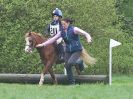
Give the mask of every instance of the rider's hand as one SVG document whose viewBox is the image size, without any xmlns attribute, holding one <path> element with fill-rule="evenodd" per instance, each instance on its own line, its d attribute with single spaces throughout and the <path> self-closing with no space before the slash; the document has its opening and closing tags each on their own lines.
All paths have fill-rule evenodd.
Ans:
<svg viewBox="0 0 133 99">
<path fill-rule="evenodd" d="M 60 38 L 56 40 L 57 45 L 58 44 L 62 42 L 62 38 Z"/>
<path fill-rule="evenodd" d="M 87 39 L 88 44 L 89 43 L 93 42 L 92 41 L 91 37 L 90 39 Z"/>
<path fill-rule="evenodd" d="M 43 44 L 39 44 L 35 46 L 38 47 L 40 47 L 38 48 L 45 46 Z"/>
</svg>

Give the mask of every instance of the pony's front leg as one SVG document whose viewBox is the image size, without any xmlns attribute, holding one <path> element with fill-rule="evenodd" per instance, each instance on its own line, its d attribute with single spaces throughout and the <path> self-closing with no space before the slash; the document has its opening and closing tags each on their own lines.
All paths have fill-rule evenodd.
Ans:
<svg viewBox="0 0 133 99">
<path fill-rule="evenodd" d="M 50 67 L 49 72 L 52 78 L 54 84 L 57 85 L 58 83 L 54 73 L 53 70 L 52 65 L 51 68 Z"/>
<path fill-rule="evenodd" d="M 44 65 L 44 68 L 40 78 L 39 84 L 40 86 L 43 85 L 44 79 L 45 74 L 48 72 L 50 65 L 49 67 L 50 63 L 51 62 L 47 62 L 46 65 L 45 67 Z"/>
<path fill-rule="evenodd" d="M 44 74 L 42 72 L 39 83 L 40 86 L 43 85 L 44 79 Z"/>
</svg>

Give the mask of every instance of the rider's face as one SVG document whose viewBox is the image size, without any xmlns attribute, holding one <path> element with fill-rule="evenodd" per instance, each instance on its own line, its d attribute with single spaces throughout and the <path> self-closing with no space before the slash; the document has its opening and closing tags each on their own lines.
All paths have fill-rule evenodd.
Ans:
<svg viewBox="0 0 133 99">
<path fill-rule="evenodd" d="M 59 16 L 55 15 L 53 16 L 53 20 L 59 20 Z"/>
</svg>

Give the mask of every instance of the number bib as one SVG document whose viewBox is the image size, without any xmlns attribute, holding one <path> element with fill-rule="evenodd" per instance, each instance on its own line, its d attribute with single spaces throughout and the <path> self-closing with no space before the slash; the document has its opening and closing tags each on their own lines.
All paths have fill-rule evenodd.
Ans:
<svg viewBox="0 0 133 99">
<path fill-rule="evenodd" d="M 59 28 L 59 26 L 60 28 L 59 23 L 56 25 L 51 25 L 50 23 L 50 35 L 53 36 L 59 32 L 60 31 Z"/>
</svg>

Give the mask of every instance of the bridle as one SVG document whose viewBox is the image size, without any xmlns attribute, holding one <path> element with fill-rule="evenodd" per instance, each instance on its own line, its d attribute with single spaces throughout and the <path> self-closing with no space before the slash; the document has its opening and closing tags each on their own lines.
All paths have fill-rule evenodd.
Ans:
<svg viewBox="0 0 133 99">
<path fill-rule="evenodd" d="M 34 35 L 31 34 L 29 37 L 31 38 L 31 42 L 29 40 L 30 44 L 27 44 L 25 46 L 29 46 L 30 48 L 35 48 L 35 46 L 37 44 L 37 41 Z M 32 43 L 31 43 L 32 42 Z"/>
</svg>

